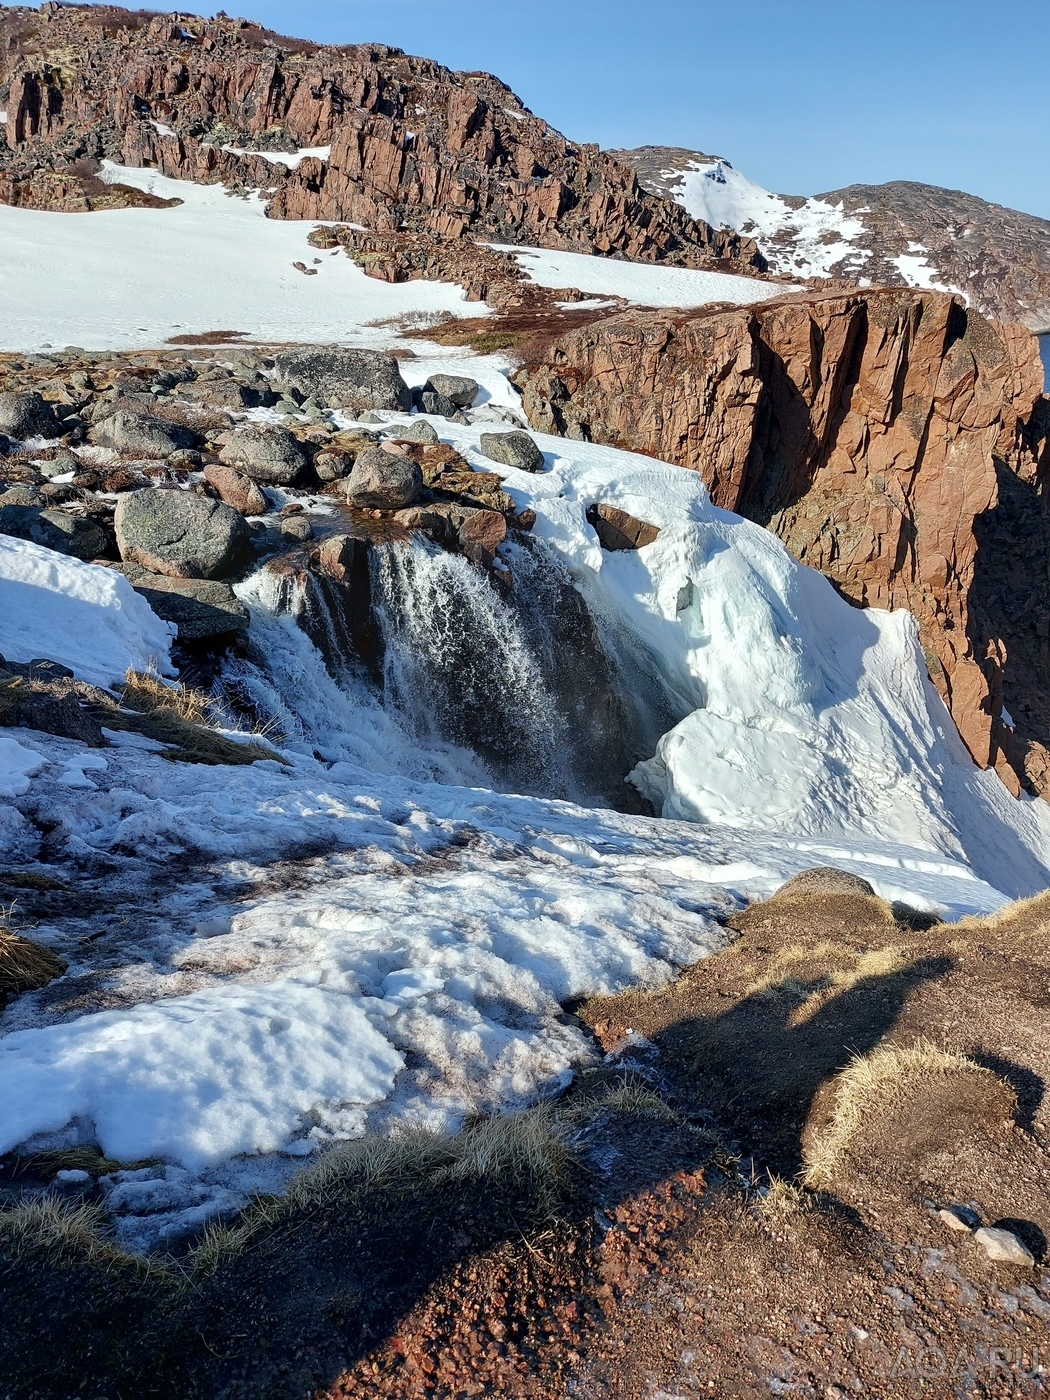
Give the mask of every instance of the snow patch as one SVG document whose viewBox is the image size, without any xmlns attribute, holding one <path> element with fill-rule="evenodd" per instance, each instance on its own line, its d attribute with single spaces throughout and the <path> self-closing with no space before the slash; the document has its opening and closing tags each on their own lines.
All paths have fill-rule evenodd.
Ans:
<svg viewBox="0 0 1050 1400">
<path fill-rule="evenodd" d="M 331 145 L 313 148 L 303 148 L 294 153 L 245 149 L 237 146 L 226 144 L 220 148 L 225 152 L 239 156 L 253 156 L 261 158 L 272 164 L 284 165 L 289 170 L 296 170 L 305 158 L 313 158 L 327 161 L 331 155 Z"/>
<path fill-rule="evenodd" d="M 30 786 L 30 779 L 44 767 L 48 760 L 36 751 L 27 748 L 8 736 L 0 735 L 0 798 L 9 799 L 26 793 Z"/>
<path fill-rule="evenodd" d="M 121 679 L 129 668 L 142 672 L 151 668 L 164 675 L 175 675 L 169 655 L 175 627 L 160 620 L 118 571 L 80 561 L 26 541 L 0 535 L 0 654 L 20 663 L 47 658 L 72 669 L 77 678 L 106 688 Z"/>
</svg>

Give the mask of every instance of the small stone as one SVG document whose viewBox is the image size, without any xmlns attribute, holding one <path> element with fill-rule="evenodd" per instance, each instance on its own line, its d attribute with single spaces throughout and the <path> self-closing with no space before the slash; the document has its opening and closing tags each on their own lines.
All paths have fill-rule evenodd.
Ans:
<svg viewBox="0 0 1050 1400">
<path fill-rule="evenodd" d="M 263 491 L 251 478 L 229 466 L 214 463 L 204 467 L 204 478 L 217 492 L 223 502 L 247 516 L 255 516 L 265 514 L 269 508 L 269 503 Z"/>
<path fill-rule="evenodd" d="M 965 1207 L 951 1206 L 938 1209 L 937 1215 L 950 1230 L 961 1233 L 971 1233 L 981 1223 L 975 1213 Z"/>
<path fill-rule="evenodd" d="M 114 450 L 148 458 L 167 458 L 176 451 L 193 447 L 198 438 L 192 431 L 156 418 L 125 411 L 118 411 L 100 422 L 92 429 L 91 438 L 96 443 Z"/>
<path fill-rule="evenodd" d="M 345 453 L 321 451 L 315 456 L 313 466 L 318 479 L 325 482 L 341 479 L 348 475 L 352 465 L 350 458 Z"/>
<path fill-rule="evenodd" d="M 875 892 L 870 883 L 855 874 L 832 867 L 814 867 L 803 871 L 786 882 L 776 892 L 778 898 L 785 895 L 821 894 L 865 895 L 873 896 Z"/>
<path fill-rule="evenodd" d="M 424 390 L 420 397 L 420 409 L 427 414 L 449 418 L 458 414 L 457 406 L 447 397 L 432 391 Z"/>
<path fill-rule="evenodd" d="M 480 438 L 479 449 L 482 454 L 490 459 L 510 467 L 529 472 L 538 472 L 544 467 L 544 457 L 539 447 L 527 433 L 519 430 L 506 433 L 483 433 Z"/>
<path fill-rule="evenodd" d="M 309 520 L 304 515 L 291 515 L 283 518 L 280 523 L 280 534 L 286 539 L 297 541 L 307 541 L 313 538 L 314 532 Z"/>
<path fill-rule="evenodd" d="M 981 1227 L 974 1232 L 973 1239 L 981 1246 L 988 1258 L 996 1262 L 1003 1262 L 1030 1267 L 1036 1262 L 1032 1253 L 1012 1231 L 997 1227 Z"/>
</svg>

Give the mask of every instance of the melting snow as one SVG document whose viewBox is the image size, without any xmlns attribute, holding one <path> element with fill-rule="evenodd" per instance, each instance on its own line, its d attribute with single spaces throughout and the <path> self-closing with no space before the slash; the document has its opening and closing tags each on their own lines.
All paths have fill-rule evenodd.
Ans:
<svg viewBox="0 0 1050 1400">
<path fill-rule="evenodd" d="M 331 156 L 331 145 L 314 148 L 303 148 L 294 153 L 257 150 L 252 150 L 227 144 L 222 146 L 223 151 L 239 156 L 254 156 L 262 158 L 272 164 L 281 164 L 292 170 L 296 170 L 305 158 L 316 158 L 326 162 Z"/>
</svg>

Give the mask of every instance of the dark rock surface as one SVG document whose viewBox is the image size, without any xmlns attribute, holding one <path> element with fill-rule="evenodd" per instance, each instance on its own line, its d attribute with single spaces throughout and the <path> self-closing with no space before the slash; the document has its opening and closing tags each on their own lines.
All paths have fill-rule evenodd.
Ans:
<svg viewBox="0 0 1050 1400">
<path fill-rule="evenodd" d="M 411 406 L 411 397 L 396 360 L 386 353 L 330 347 L 320 347 L 283 352 L 276 357 L 277 380 L 285 390 L 293 390 L 325 407 L 345 410 L 357 417 L 369 410 L 408 410 Z"/>
</svg>

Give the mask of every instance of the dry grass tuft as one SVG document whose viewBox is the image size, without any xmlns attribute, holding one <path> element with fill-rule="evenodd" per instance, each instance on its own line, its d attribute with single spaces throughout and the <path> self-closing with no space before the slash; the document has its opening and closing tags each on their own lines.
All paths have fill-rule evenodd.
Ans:
<svg viewBox="0 0 1050 1400">
<path fill-rule="evenodd" d="M 179 683 L 169 685 L 154 672 L 139 673 L 129 668 L 120 689 L 121 698 L 126 705 L 143 712 L 160 712 L 174 715 L 191 724 L 206 724 L 212 716 L 214 706 L 211 698 L 205 693 Z"/>
<path fill-rule="evenodd" d="M 773 1174 L 769 1174 L 769 1187 L 759 1196 L 756 1207 L 758 1214 L 768 1222 L 777 1222 L 808 1213 L 813 1208 L 814 1202 L 809 1193 L 796 1183 Z"/>
<path fill-rule="evenodd" d="M 101 1211 L 94 1204 L 69 1202 L 51 1195 L 45 1195 L 0 1212 L 0 1239 L 9 1242 L 17 1254 L 42 1251 L 55 1263 L 85 1263 L 105 1269 L 132 1269 L 144 1276 L 166 1274 L 170 1267 L 159 1258 L 132 1255 L 102 1234 L 103 1219 Z"/>
<path fill-rule="evenodd" d="M 760 977 L 749 986 L 745 994 L 802 1003 L 792 1018 L 792 1024 L 799 1024 L 813 1015 L 830 999 L 848 992 L 865 982 L 900 972 L 908 964 L 903 950 L 895 944 L 864 951 L 823 941 L 808 947 L 800 944 L 789 945 L 775 954 Z"/>
<path fill-rule="evenodd" d="M 989 1088 L 1000 1085 L 996 1075 L 966 1057 L 920 1041 L 909 1047 L 881 1046 L 864 1056 L 855 1057 L 837 1078 L 834 1102 L 828 1124 L 807 1145 L 803 1183 L 810 1187 L 827 1187 L 849 1153 L 851 1144 L 862 1128 L 877 1117 L 885 1118 L 898 1111 L 907 1100 L 927 1092 L 932 1082 L 960 1076 Z"/>
<path fill-rule="evenodd" d="M 257 738 L 252 742 L 240 742 L 221 733 L 214 727 L 219 715 L 214 700 L 203 692 L 181 685 L 169 685 L 153 672 L 139 673 L 129 670 L 120 691 L 122 705 L 133 714 L 118 711 L 112 720 L 106 720 L 110 727 L 133 729 L 169 746 L 162 756 L 172 761 L 210 764 L 247 765 L 259 760 L 280 758 L 276 752 Z"/>
<path fill-rule="evenodd" d="M 23 937 L 8 926 L 9 914 L 0 909 L 0 1006 L 6 997 L 41 988 L 65 972 L 68 964 L 50 949 Z"/>
</svg>

